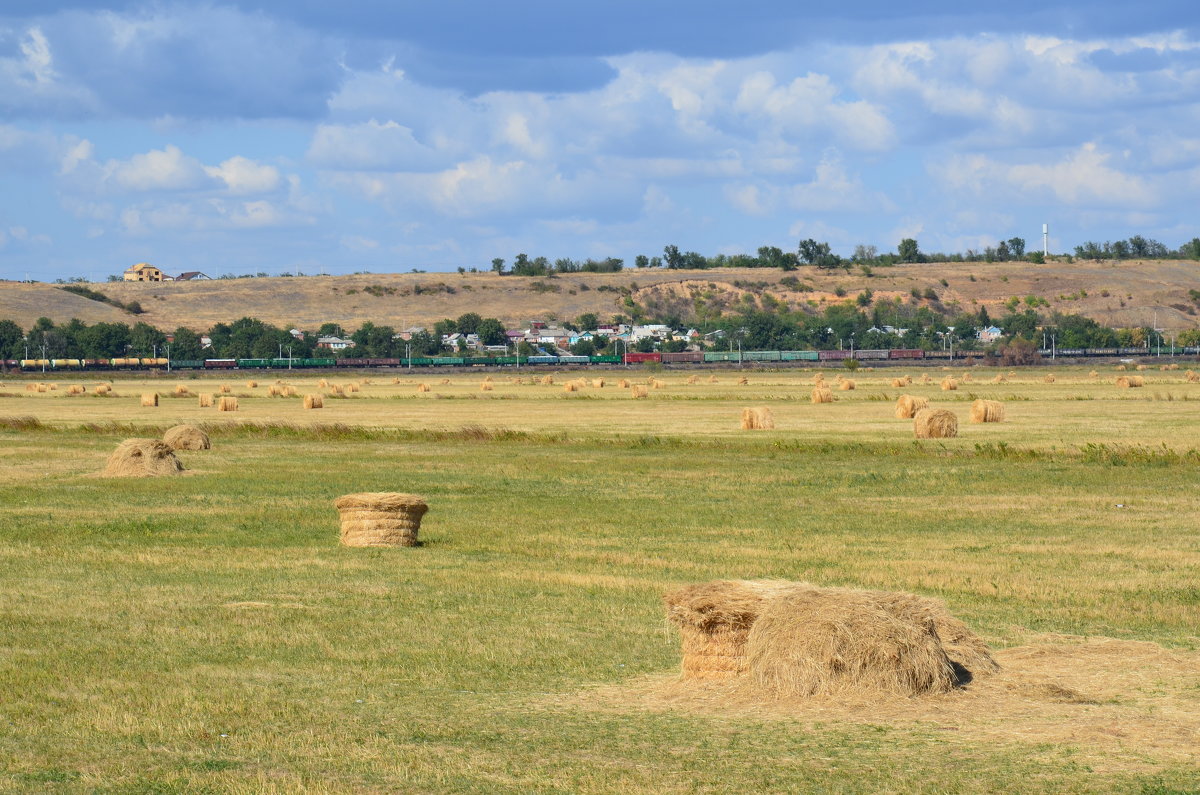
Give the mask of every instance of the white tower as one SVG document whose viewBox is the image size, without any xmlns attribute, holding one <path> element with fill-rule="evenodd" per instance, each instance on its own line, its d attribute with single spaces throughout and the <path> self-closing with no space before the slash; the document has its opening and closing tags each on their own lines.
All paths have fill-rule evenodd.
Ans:
<svg viewBox="0 0 1200 795">
<path fill-rule="evenodd" d="M 1048 257 L 1048 224 L 1044 223 L 1043 226 L 1043 251 L 1044 257 Z"/>
</svg>

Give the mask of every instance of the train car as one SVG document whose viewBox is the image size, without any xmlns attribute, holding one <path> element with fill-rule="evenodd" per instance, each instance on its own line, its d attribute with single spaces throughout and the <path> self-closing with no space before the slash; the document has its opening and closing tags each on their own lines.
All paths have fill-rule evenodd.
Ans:
<svg viewBox="0 0 1200 795">
<path fill-rule="evenodd" d="M 1056 352 L 1056 355 L 1063 356 L 1070 356 L 1075 357 L 1087 355 L 1087 349 L 1067 349 L 1059 348 Z M 1052 355 L 1055 354 L 1052 350 Z"/>
<path fill-rule="evenodd" d="M 1087 349 L 1086 355 L 1093 356 L 1117 356 L 1120 350 L 1116 348 L 1106 348 L 1104 349 Z"/>
<path fill-rule="evenodd" d="M 371 358 L 364 360 L 366 364 L 373 367 L 399 367 L 402 363 L 402 359 L 398 358 Z"/>
<path fill-rule="evenodd" d="M 920 349 L 893 349 L 888 352 L 888 359 L 919 359 L 924 358 L 924 351 Z"/>
<path fill-rule="evenodd" d="M 462 357 L 435 357 L 432 363 L 436 366 L 461 366 L 465 363 L 465 359 Z"/>
<path fill-rule="evenodd" d="M 780 351 L 782 361 L 817 361 L 819 357 L 818 351 Z"/>
<path fill-rule="evenodd" d="M 205 369 L 235 369 L 237 365 L 237 359 L 206 359 L 204 363 Z"/>
<path fill-rule="evenodd" d="M 588 358 L 591 364 L 620 364 L 622 361 L 622 357 L 618 355 L 594 355 Z"/>
<path fill-rule="evenodd" d="M 172 369 L 203 369 L 204 365 L 203 360 L 172 360 L 171 365 Z"/>
<path fill-rule="evenodd" d="M 532 355 L 527 358 L 527 362 L 532 365 L 553 364 L 558 364 L 559 356 L 540 354 L 542 355 Z"/>
<path fill-rule="evenodd" d="M 82 367 L 82 361 L 78 359 L 50 359 L 51 367 L 57 369 L 78 368 Z"/>
<path fill-rule="evenodd" d="M 589 364 L 589 356 L 564 355 L 558 357 L 558 362 L 561 364 Z"/>
<path fill-rule="evenodd" d="M 741 353 L 734 351 L 717 352 L 715 351 L 708 351 L 703 353 L 703 362 L 736 362 L 741 361 Z"/>
<path fill-rule="evenodd" d="M 838 361 L 851 358 L 851 353 L 849 350 L 827 351 L 823 350 L 818 352 L 820 361 Z"/>
<path fill-rule="evenodd" d="M 661 355 L 661 361 L 665 363 L 702 363 L 704 359 L 702 352 L 663 352 Z"/>
<path fill-rule="evenodd" d="M 51 367 L 51 360 L 47 359 L 22 359 L 20 362 L 20 367 L 24 369 L 48 368 Z"/>
<path fill-rule="evenodd" d="M 889 358 L 889 351 L 885 349 L 860 349 L 853 352 L 853 357 L 857 360 L 885 360 Z"/>
<path fill-rule="evenodd" d="M 924 352 L 924 358 L 929 359 L 950 359 L 952 354 L 947 350 L 935 349 Z"/>
<path fill-rule="evenodd" d="M 630 352 L 625 354 L 625 358 L 628 363 L 639 363 L 652 362 L 657 363 L 661 362 L 661 354 L 657 352 Z"/>
</svg>

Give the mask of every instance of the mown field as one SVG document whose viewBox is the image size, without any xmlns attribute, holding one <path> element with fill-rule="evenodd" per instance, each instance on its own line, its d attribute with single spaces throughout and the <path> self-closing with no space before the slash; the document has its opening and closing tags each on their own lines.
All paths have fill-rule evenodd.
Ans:
<svg viewBox="0 0 1200 795">
<path fill-rule="evenodd" d="M 532 384 L 528 372 L 493 374 L 493 390 L 481 391 L 482 374 L 337 376 L 337 382 L 373 380 L 316 412 L 302 410 L 300 396 L 319 392 L 316 375 L 295 373 L 296 398 L 265 396 L 277 376 L 115 378 L 112 397 L 94 396 L 95 378 L 57 378 L 58 390 L 27 393 L 25 377 L 0 382 L 0 791 L 192 792 L 1033 791 L 1184 793 L 1200 789 L 1200 387 L 1178 371 L 1147 370 L 1142 389 L 1117 389 L 1112 369 L 1040 368 L 989 383 L 998 371 L 979 368 L 953 393 L 940 390 L 941 370 L 910 369 L 917 382 L 900 390 L 890 380 L 907 371 L 859 372 L 834 404 L 810 404 L 812 371 L 721 373 L 688 385 L 688 373 L 608 372 L 603 388 Z M 993 645 L 1011 677 L 986 690 L 903 704 L 749 704 L 722 701 L 720 692 L 679 693 L 671 678 L 679 663 L 678 637 L 665 622 L 660 595 L 677 585 L 710 579 L 762 577 L 915 592 L 940 598 Z M 335 496 L 374 489 L 415 492 L 429 501 L 419 549 L 340 548 Z M 121 438 L 155 434 L 180 421 L 205 423 L 214 449 L 179 454 L 189 472 L 175 478 L 131 480 L 95 476 Z M 921 394 L 960 415 L 958 439 L 915 442 L 910 422 L 891 416 L 899 393 Z M 966 420 L 975 396 L 1006 401 L 1006 422 L 975 426 Z M 195 392 L 216 392 L 222 382 L 240 399 L 236 414 L 198 408 Z M 771 406 L 775 431 L 740 431 L 742 406 Z M 631 400 L 617 381 L 664 381 L 643 400 Z M 149 390 L 162 395 L 157 409 L 138 406 Z M 1046 687 L 1022 684 L 1025 673 L 1048 677 Z M 66 397 L 68 384 L 85 384 L 85 396 Z"/>
</svg>

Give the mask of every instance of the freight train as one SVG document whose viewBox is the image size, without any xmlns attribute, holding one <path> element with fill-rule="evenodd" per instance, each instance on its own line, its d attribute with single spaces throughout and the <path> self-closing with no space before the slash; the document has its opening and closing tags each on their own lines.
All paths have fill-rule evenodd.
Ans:
<svg viewBox="0 0 1200 795">
<path fill-rule="evenodd" d="M 180 360 L 161 357 L 94 359 L 24 359 L 3 361 L 7 368 L 25 371 L 132 370 L 166 369 L 173 370 L 219 370 L 450 367 L 490 366 L 494 367 L 622 365 L 650 363 L 697 365 L 722 363 L 799 362 L 840 362 L 848 358 L 867 362 L 888 361 L 952 360 L 968 364 L 983 361 L 984 352 L 910 349 L 862 349 L 858 350 L 747 351 L 652 353 L 630 352 L 619 355 L 548 355 L 476 357 L 349 358 L 275 358 Z M 1198 347 L 1177 347 L 1149 350 L 1142 348 L 1077 349 L 1042 350 L 1042 357 L 1080 358 L 1085 357 L 1143 357 L 1157 353 L 1175 356 L 1200 354 Z"/>
</svg>

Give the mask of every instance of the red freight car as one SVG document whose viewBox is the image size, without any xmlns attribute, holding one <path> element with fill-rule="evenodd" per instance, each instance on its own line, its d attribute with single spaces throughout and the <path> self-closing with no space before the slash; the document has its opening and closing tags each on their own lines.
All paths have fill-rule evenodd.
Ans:
<svg viewBox="0 0 1200 795">
<path fill-rule="evenodd" d="M 657 352 L 648 353 L 638 352 L 629 352 L 624 355 L 624 360 L 629 363 L 636 363 L 653 362 L 658 363 L 662 361 L 662 354 Z"/>
</svg>

